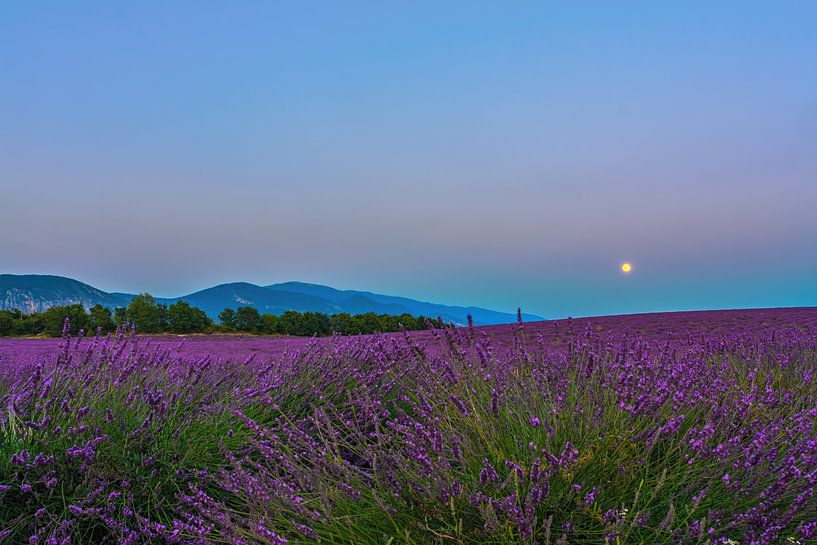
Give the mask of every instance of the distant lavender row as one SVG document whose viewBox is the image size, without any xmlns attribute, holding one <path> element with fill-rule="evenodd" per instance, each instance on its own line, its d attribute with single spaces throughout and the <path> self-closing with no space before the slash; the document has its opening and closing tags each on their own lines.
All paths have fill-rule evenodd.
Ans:
<svg viewBox="0 0 817 545">
<path fill-rule="evenodd" d="M 734 544 L 813 543 L 817 538 L 817 325 L 812 309 L 690 315 L 684 314 L 436 331 L 421 335 L 339 338 L 316 341 L 252 340 L 191 338 L 179 350 L 177 338 L 66 339 L 60 346 L 29 344 L 27 350 L 5 353 L 0 472 L 0 540 L 67 545 L 71 543 L 349 543 Z"/>
<path fill-rule="evenodd" d="M 569 319 L 527 323 L 525 328 L 529 338 L 542 338 L 544 343 L 556 349 L 563 349 L 571 338 L 590 329 L 594 334 L 601 337 L 612 335 L 615 339 L 629 334 L 652 340 L 672 340 L 679 345 L 699 341 L 701 335 L 711 338 L 739 333 L 755 333 L 792 328 L 804 331 L 817 331 L 817 307 L 659 313 Z M 224 360 L 244 360 L 253 356 L 259 361 L 297 351 L 315 341 L 300 337 L 239 335 L 153 335 L 140 341 L 145 348 L 154 347 L 171 348 L 183 358 L 215 357 Z M 41 357 L 53 358 L 61 339 L 38 339 L 0 338 L 0 375 L 8 367 L 34 361 Z M 510 346 L 513 328 L 507 325 L 477 327 L 490 336 L 496 346 Z M 426 331 L 410 333 L 416 345 L 434 350 L 436 346 L 430 333 Z M 382 336 L 401 344 L 404 335 L 394 334 Z M 327 344 L 330 339 L 320 339 L 318 343 Z"/>
</svg>

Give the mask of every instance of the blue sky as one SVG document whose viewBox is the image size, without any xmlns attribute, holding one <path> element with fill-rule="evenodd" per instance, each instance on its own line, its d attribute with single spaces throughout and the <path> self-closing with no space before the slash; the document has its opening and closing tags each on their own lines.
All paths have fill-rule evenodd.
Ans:
<svg viewBox="0 0 817 545">
<path fill-rule="evenodd" d="M 240 280 L 263 284 L 294 279 L 402 295 L 439 302 L 524 310 L 550 317 L 700 308 L 817 305 L 817 5 L 806 2 L 643 2 L 565 3 L 201 2 L 10 2 L 0 6 L 0 272 L 64 274 L 106 289 L 178 295 L 221 282 Z M 623 276 L 617 267 L 627 259 L 634 271 Z"/>
</svg>

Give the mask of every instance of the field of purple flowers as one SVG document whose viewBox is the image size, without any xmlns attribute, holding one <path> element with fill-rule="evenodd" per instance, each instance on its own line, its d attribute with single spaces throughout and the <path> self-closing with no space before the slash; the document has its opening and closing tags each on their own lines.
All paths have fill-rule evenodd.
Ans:
<svg viewBox="0 0 817 545">
<path fill-rule="evenodd" d="M 817 331 L 814 310 L 796 310 L 785 320 L 712 314 L 704 331 L 687 315 L 642 318 L 629 324 L 602 319 L 489 328 L 449 329 L 420 334 L 301 341 L 274 352 L 229 348 L 222 352 L 185 350 L 176 339 L 147 339 L 124 334 L 106 338 L 66 338 L 58 345 L 0 344 L 0 543 L 235 543 L 423 544 L 427 543 L 730 544 L 815 543 L 817 535 Z"/>
</svg>

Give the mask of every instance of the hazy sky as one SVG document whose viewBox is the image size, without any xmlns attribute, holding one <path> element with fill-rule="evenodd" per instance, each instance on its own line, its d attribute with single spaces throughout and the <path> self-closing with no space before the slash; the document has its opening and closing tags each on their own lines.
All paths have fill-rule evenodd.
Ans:
<svg viewBox="0 0 817 545">
<path fill-rule="evenodd" d="M 789 2 L 256 2 L 38 2 L 5 0 L 0 5 L 0 272 L 62 274 L 105 289 L 179 295 L 225 281 L 268 283 L 295 279 L 451 303 L 524 310 L 551 317 L 674 309 L 817 305 L 817 2 Z M 634 263 L 631 275 L 618 272 L 625 259 Z"/>
</svg>

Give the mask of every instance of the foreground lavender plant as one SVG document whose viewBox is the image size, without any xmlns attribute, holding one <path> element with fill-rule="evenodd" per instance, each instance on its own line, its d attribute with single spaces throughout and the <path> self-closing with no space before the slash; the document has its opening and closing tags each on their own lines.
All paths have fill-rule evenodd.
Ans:
<svg viewBox="0 0 817 545">
<path fill-rule="evenodd" d="M 187 361 L 181 352 L 123 334 L 105 341 L 66 340 L 57 358 L 36 363 L 26 377 L 8 374 L 0 456 L 0 535 L 13 542 L 72 543 L 544 543 L 807 543 L 817 538 L 817 507 L 813 494 L 817 479 L 817 345 L 814 328 L 648 339 L 632 335 L 598 337 L 591 329 L 571 336 L 562 348 L 527 335 L 519 323 L 508 340 L 498 346 L 478 328 L 436 331 L 430 348 L 418 346 L 417 336 L 384 336 L 306 344 L 268 361 Z"/>
</svg>

